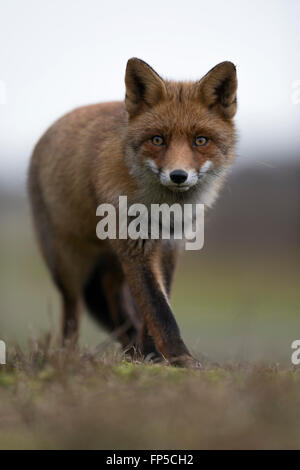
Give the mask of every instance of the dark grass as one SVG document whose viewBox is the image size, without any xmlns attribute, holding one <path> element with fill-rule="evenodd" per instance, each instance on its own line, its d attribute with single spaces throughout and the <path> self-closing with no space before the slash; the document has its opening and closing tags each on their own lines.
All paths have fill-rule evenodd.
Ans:
<svg viewBox="0 0 300 470">
<path fill-rule="evenodd" d="M 164 365 L 157 365 L 126 361 L 116 349 L 111 347 L 102 351 L 83 349 L 72 351 L 59 349 L 53 345 L 49 334 L 40 342 L 33 341 L 25 353 L 18 348 L 10 352 L 7 365 L 0 368 L 0 449 L 213 449 L 259 449 L 300 448 L 300 421 L 299 417 L 300 401 L 300 372 L 291 368 L 281 368 L 277 365 L 229 363 L 221 366 L 207 363 L 202 371 L 181 369 Z"/>
</svg>

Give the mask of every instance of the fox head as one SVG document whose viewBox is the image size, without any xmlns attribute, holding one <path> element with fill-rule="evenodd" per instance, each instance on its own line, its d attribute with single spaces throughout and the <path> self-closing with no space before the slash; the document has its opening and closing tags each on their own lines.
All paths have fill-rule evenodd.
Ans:
<svg viewBox="0 0 300 470">
<path fill-rule="evenodd" d="M 179 198 L 204 191 L 210 186 L 217 186 L 216 181 L 221 179 L 234 157 L 235 133 L 233 121 L 237 106 L 236 94 L 237 82 L 235 66 L 230 62 L 223 62 L 216 66 L 197 82 L 175 82 L 162 79 L 148 64 L 134 57 L 128 61 L 125 75 L 126 92 L 125 105 L 128 116 L 128 126 L 124 143 L 126 150 L 127 162 L 131 172 L 138 180 L 141 186 L 149 187 L 149 179 L 154 190 L 171 193 Z M 202 201 L 209 204 L 213 201 Z"/>
</svg>

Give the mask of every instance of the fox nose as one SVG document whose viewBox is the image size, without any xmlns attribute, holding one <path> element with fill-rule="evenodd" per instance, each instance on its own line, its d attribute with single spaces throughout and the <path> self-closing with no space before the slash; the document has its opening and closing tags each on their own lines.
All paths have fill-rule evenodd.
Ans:
<svg viewBox="0 0 300 470">
<path fill-rule="evenodd" d="M 170 174 L 170 178 L 172 181 L 173 182 L 177 184 L 181 184 L 185 182 L 187 180 L 188 174 L 186 171 L 177 169 L 177 170 L 172 171 Z"/>
</svg>

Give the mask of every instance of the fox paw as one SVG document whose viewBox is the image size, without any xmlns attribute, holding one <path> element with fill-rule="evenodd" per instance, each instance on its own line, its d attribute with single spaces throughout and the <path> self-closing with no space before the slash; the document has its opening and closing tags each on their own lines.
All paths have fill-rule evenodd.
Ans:
<svg viewBox="0 0 300 470">
<path fill-rule="evenodd" d="M 180 356 L 170 359 L 169 362 L 172 366 L 182 367 L 192 369 L 203 369 L 203 367 L 201 363 L 197 360 L 191 356 L 187 355 L 183 355 L 185 356 Z"/>
</svg>

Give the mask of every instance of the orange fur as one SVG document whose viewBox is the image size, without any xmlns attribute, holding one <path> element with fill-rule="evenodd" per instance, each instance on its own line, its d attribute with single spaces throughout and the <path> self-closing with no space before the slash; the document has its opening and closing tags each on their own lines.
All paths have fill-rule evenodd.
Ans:
<svg viewBox="0 0 300 470">
<path fill-rule="evenodd" d="M 190 365 L 195 363 L 183 342 L 166 298 L 169 294 L 177 250 L 175 243 L 149 240 L 143 247 L 132 240 L 99 240 L 96 236 L 96 207 L 102 203 L 117 204 L 119 195 L 127 195 L 129 204 L 139 202 L 146 204 L 200 201 L 210 205 L 215 198 L 224 179 L 224 174 L 234 158 L 235 133 L 232 118 L 236 110 L 236 68 L 228 61 L 218 65 L 197 82 L 179 82 L 165 81 L 146 63 L 138 59 L 129 59 L 126 72 L 126 102 L 104 103 L 80 108 L 70 112 L 53 124 L 36 145 L 31 160 L 28 185 L 35 227 L 42 252 L 54 280 L 62 295 L 64 308 L 63 333 L 65 338 L 77 338 L 80 298 L 84 295 L 89 309 L 111 330 L 116 331 L 124 347 L 139 347 L 143 354 L 150 353 L 158 357 L 162 354 L 170 361 L 180 365 Z M 184 192 L 177 192 L 177 187 L 165 185 L 162 174 L 169 185 L 169 172 L 178 168 L 190 172 L 193 177 L 193 186 Z M 200 147 L 195 146 L 195 137 L 200 135 L 209 138 L 207 145 Z M 204 178 L 200 178 L 199 173 L 208 160 L 213 167 Z M 156 147 L 150 139 L 156 135 L 163 136 L 164 145 Z"/>
</svg>

